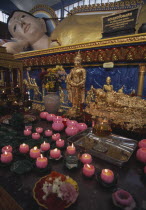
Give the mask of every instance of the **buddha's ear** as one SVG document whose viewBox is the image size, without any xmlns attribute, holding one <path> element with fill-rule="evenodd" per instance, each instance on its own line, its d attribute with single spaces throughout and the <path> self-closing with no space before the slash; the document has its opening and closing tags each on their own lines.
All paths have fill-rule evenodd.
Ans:
<svg viewBox="0 0 146 210">
<path fill-rule="evenodd" d="M 38 18 L 41 23 L 42 27 L 42 29 L 46 34 L 47 30 L 45 20 L 42 18 Z"/>
</svg>

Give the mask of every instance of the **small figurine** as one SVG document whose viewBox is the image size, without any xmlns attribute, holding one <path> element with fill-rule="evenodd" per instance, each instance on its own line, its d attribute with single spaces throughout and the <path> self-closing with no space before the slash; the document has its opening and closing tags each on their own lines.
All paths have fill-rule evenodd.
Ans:
<svg viewBox="0 0 146 210">
<path fill-rule="evenodd" d="M 106 83 L 103 87 L 103 89 L 105 92 L 109 92 L 113 91 L 113 85 L 111 85 L 111 78 L 109 77 L 106 78 Z"/>
</svg>

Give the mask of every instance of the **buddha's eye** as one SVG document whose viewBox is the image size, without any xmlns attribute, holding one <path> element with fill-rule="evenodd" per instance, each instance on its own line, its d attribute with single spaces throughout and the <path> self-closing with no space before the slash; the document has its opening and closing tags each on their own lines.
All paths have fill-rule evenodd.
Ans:
<svg viewBox="0 0 146 210">
<path fill-rule="evenodd" d="M 13 29 L 15 33 L 17 27 L 16 24 Z"/>
</svg>

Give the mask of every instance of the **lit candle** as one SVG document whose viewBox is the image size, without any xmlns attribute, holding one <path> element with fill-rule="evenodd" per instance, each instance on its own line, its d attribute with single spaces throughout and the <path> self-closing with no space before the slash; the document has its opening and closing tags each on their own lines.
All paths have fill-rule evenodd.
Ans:
<svg viewBox="0 0 146 210">
<path fill-rule="evenodd" d="M 4 163 L 10 163 L 11 162 L 13 157 L 11 152 L 6 152 L 5 150 L 5 152 L 1 154 L 1 162 Z"/>
<path fill-rule="evenodd" d="M 53 118 L 56 116 L 53 114 L 49 114 L 46 116 L 46 120 L 49 121 L 53 121 Z"/>
<path fill-rule="evenodd" d="M 52 135 L 52 140 L 56 141 L 60 139 L 60 133 L 57 133 Z"/>
<path fill-rule="evenodd" d="M 41 127 L 37 127 L 36 130 L 37 133 L 42 133 L 43 132 L 43 128 Z"/>
<path fill-rule="evenodd" d="M 38 140 L 39 138 L 40 140 L 40 134 L 38 133 L 32 133 L 32 139 Z"/>
<path fill-rule="evenodd" d="M 92 158 L 90 154 L 85 154 L 87 153 L 83 154 L 82 153 L 81 159 L 80 159 L 82 163 L 86 164 L 90 164 L 92 162 Z"/>
<path fill-rule="evenodd" d="M 7 152 L 12 152 L 13 148 L 12 150 L 12 146 L 8 145 L 6 147 L 5 145 L 2 149 L 2 153 Z"/>
<path fill-rule="evenodd" d="M 69 125 L 71 126 L 67 126 L 67 129 L 66 127 L 65 132 L 68 136 L 72 136 L 77 134 L 79 130 L 77 130 L 79 129 L 75 126 Z"/>
<path fill-rule="evenodd" d="M 54 116 L 53 118 L 53 122 L 60 121 L 62 121 L 64 119 L 60 116 Z"/>
<path fill-rule="evenodd" d="M 78 123 L 77 128 L 78 126 L 79 131 L 83 131 L 87 129 L 87 125 L 84 123 Z"/>
<path fill-rule="evenodd" d="M 39 149 L 36 147 L 35 147 L 31 149 L 30 152 L 30 157 L 35 159 L 36 158 L 40 156 L 40 149 Z"/>
<path fill-rule="evenodd" d="M 83 174 L 88 177 L 90 177 L 94 175 L 95 171 L 95 167 L 93 165 L 85 164 L 83 167 Z"/>
<path fill-rule="evenodd" d="M 58 159 L 61 155 L 61 151 L 59 149 L 55 148 L 56 149 L 50 150 L 50 157 L 56 159 Z"/>
<path fill-rule="evenodd" d="M 28 130 L 32 130 L 32 126 L 30 125 L 24 127 L 26 128 L 24 129 Z"/>
<path fill-rule="evenodd" d="M 48 129 L 49 130 L 45 130 L 45 136 L 52 136 L 53 132 L 52 131 Z"/>
<path fill-rule="evenodd" d="M 56 146 L 60 148 L 63 147 L 64 147 L 64 142 L 65 144 L 64 140 L 60 139 L 56 141 Z"/>
<path fill-rule="evenodd" d="M 114 179 L 114 174 L 112 170 L 107 169 L 103 169 L 100 176 L 101 176 L 102 181 L 106 182 L 107 183 L 112 183 Z"/>
<path fill-rule="evenodd" d="M 50 144 L 45 142 L 45 141 L 40 145 L 42 146 L 40 146 L 42 151 L 48 151 L 50 148 Z"/>
<path fill-rule="evenodd" d="M 146 163 L 146 148 L 139 148 L 137 151 L 136 155 L 137 159 L 144 163 Z"/>
<path fill-rule="evenodd" d="M 146 148 L 146 139 L 142 139 L 144 140 L 139 141 L 138 145 L 140 148 L 144 147 L 142 148 Z"/>
<path fill-rule="evenodd" d="M 20 145 L 19 148 L 20 153 L 27 153 L 29 150 L 29 145 L 28 145 L 24 143 Z"/>
<path fill-rule="evenodd" d="M 73 144 L 72 145 L 67 147 L 67 153 L 71 155 L 75 154 L 76 153 L 76 149 Z"/>
<path fill-rule="evenodd" d="M 48 114 L 48 112 L 41 112 L 40 115 L 41 120 L 42 119 L 46 119 L 46 118 Z"/>
<path fill-rule="evenodd" d="M 64 126 L 65 125 L 61 122 L 63 121 L 56 121 L 54 122 L 53 122 L 52 126 L 53 130 L 58 131 L 59 131 L 63 130 Z"/>
<path fill-rule="evenodd" d="M 48 159 L 45 157 L 43 157 L 42 153 L 40 157 L 37 157 L 36 164 L 37 167 L 40 168 L 46 168 L 48 164 Z"/>
<path fill-rule="evenodd" d="M 78 122 L 74 120 L 67 120 L 67 123 L 66 121 L 67 126 L 71 126 L 69 125 L 73 126 L 77 126 Z"/>
<path fill-rule="evenodd" d="M 30 129 L 26 129 L 25 131 L 24 129 L 24 135 L 27 136 L 31 135 L 31 133 L 32 133 Z"/>
</svg>

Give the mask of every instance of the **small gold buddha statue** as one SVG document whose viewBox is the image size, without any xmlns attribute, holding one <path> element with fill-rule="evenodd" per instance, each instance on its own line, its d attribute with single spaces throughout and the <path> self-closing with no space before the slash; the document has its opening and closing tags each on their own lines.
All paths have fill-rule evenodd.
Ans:
<svg viewBox="0 0 146 210">
<path fill-rule="evenodd" d="M 108 76 L 106 79 L 106 83 L 103 87 L 103 89 L 105 92 L 109 92 L 113 91 L 113 85 L 111 85 L 111 78 Z"/>
</svg>

